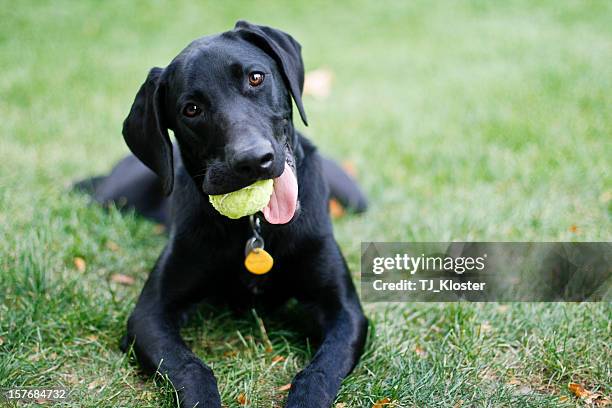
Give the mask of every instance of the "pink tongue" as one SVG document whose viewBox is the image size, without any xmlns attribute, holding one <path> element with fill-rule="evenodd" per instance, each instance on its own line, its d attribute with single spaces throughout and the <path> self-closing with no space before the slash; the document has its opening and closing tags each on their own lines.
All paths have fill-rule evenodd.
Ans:
<svg viewBox="0 0 612 408">
<path fill-rule="evenodd" d="M 268 204 L 262 211 L 267 222 L 271 224 L 287 224 L 293 217 L 296 209 L 298 192 L 298 187 L 296 178 L 292 170 L 286 162 L 285 167 L 283 172 L 280 177 L 274 179 L 274 189 Z"/>
</svg>

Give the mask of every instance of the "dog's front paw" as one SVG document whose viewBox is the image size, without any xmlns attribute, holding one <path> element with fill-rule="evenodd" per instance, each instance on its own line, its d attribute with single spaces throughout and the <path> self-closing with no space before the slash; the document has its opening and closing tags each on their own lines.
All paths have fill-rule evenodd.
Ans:
<svg viewBox="0 0 612 408">
<path fill-rule="evenodd" d="M 211 369 L 200 361 L 196 360 L 182 366 L 181 372 L 174 375 L 173 385 L 178 392 L 181 408 L 209 408 L 221 408 L 221 402 L 216 380 Z"/>
<path fill-rule="evenodd" d="M 292 383 L 286 406 L 286 408 L 328 408 L 334 400 L 339 386 L 339 381 L 334 381 L 326 376 L 322 371 L 306 369 L 297 374 Z"/>
</svg>

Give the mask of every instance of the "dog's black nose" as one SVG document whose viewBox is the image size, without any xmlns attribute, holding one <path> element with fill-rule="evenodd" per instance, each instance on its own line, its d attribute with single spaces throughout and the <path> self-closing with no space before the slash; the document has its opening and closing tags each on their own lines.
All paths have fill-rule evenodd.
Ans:
<svg viewBox="0 0 612 408">
<path fill-rule="evenodd" d="M 234 153 L 230 163 L 233 170 L 240 175 L 246 177 L 254 177 L 266 174 L 272 166 L 274 159 L 274 152 L 270 143 L 262 143 Z"/>
</svg>

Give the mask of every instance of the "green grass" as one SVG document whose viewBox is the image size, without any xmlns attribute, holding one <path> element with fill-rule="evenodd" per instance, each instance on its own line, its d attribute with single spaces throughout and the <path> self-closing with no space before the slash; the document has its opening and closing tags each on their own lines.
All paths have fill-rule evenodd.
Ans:
<svg viewBox="0 0 612 408">
<path fill-rule="evenodd" d="M 225 2 L 19 1 L 0 0 L 0 302 L 0 387 L 46 385 L 72 387 L 76 397 L 67 407 L 173 407 L 175 395 L 163 379 L 148 380 L 116 346 L 143 281 L 165 241 L 149 222 L 88 206 L 85 197 L 65 193 L 70 181 L 106 170 L 127 151 L 119 132 L 135 93 L 150 67 L 164 65 L 193 38 L 231 28 L 238 18 L 284 28 L 302 42 L 307 69 L 329 67 L 336 75 L 331 96 L 326 100 L 304 99 L 311 125 L 305 132 L 328 154 L 354 162 L 372 207 L 366 215 L 336 221 L 336 234 L 357 279 L 360 241 L 549 240 L 609 241 L 612 236 L 612 181 L 610 174 L 612 119 L 612 4 L 608 1 L 560 1 L 356 2 L 350 6 L 326 2 L 283 5 L 267 2 Z M 338 401 L 349 407 L 368 407 L 385 396 L 403 407 L 576 406 L 576 399 L 560 402 L 570 380 L 608 395 L 612 392 L 611 304 L 365 304 L 372 328 L 367 350 L 357 370 L 344 382 Z M 288 316 L 263 316 L 264 332 L 253 314 L 238 318 L 222 311 L 203 309 L 183 331 L 188 343 L 216 372 L 225 406 L 236 407 L 236 396 L 244 392 L 253 407 L 280 406 L 287 393 L 276 389 L 289 382 L 313 353 L 308 342 L 286 323 Z M 115 272 L 135 277 L 135 285 L 123 286 L 109 279 Z M 79 256 L 87 262 L 86 272 L 79 272 L 72 261 Z"/>
</svg>

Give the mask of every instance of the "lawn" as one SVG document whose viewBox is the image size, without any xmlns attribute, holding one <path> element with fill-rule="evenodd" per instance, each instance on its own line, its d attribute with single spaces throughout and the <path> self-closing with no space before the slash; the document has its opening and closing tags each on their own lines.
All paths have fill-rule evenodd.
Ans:
<svg viewBox="0 0 612 408">
<path fill-rule="evenodd" d="M 336 236 L 358 280 L 360 241 L 609 241 L 612 237 L 612 114 L 612 1 L 567 1 L 355 2 L 351 5 L 329 2 L 234 2 L 18 1 L 0 1 L 0 359 L 0 388 L 19 386 L 67 386 L 75 391 L 70 407 L 174 407 L 175 394 L 162 377 L 152 380 L 141 376 L 136 365 L 117 349 L 128 314 L 166 238 L 157 227 L 136 217 L 87 205 L 87 198 L 66 192 L 72 180 L 106 171 L 128 151 L 120 134 L 121 124 L 150 66 L 165 66 L 192 38 L 229 29 L 238 18 L 274 26 L 292 33 L 301 43 L 307 70 L 327 67 L 336 77 L 328 99 L 305 98 L 310 125 L 305 131 L 328 155 L 352 162 L 372 205 L 368 213 L 335 221 Z M 408 303 L 404 304 L 364 304 L 372 328 L 366 352 L 355 372 L 344 382 L 336 407 L 368 407 L 387 397 L 397 407 L 541 407 L 583 405 L 566 388 L 570 381 L 608 396 L 612 393 L 611 304 L 465 304 Z M 203 307 L 182 332 L 197 354 L 214 367 L 225 406 L 280 407 L 287 393 L 281 389 L 313 354 L 310 343 L 291 328 L 291 309 L 279 316 L 260 316 L 256 312 L 239 317 Z M 131 285 L 115 282 L 118 273 L 135 279 Z"/>
</svg>

